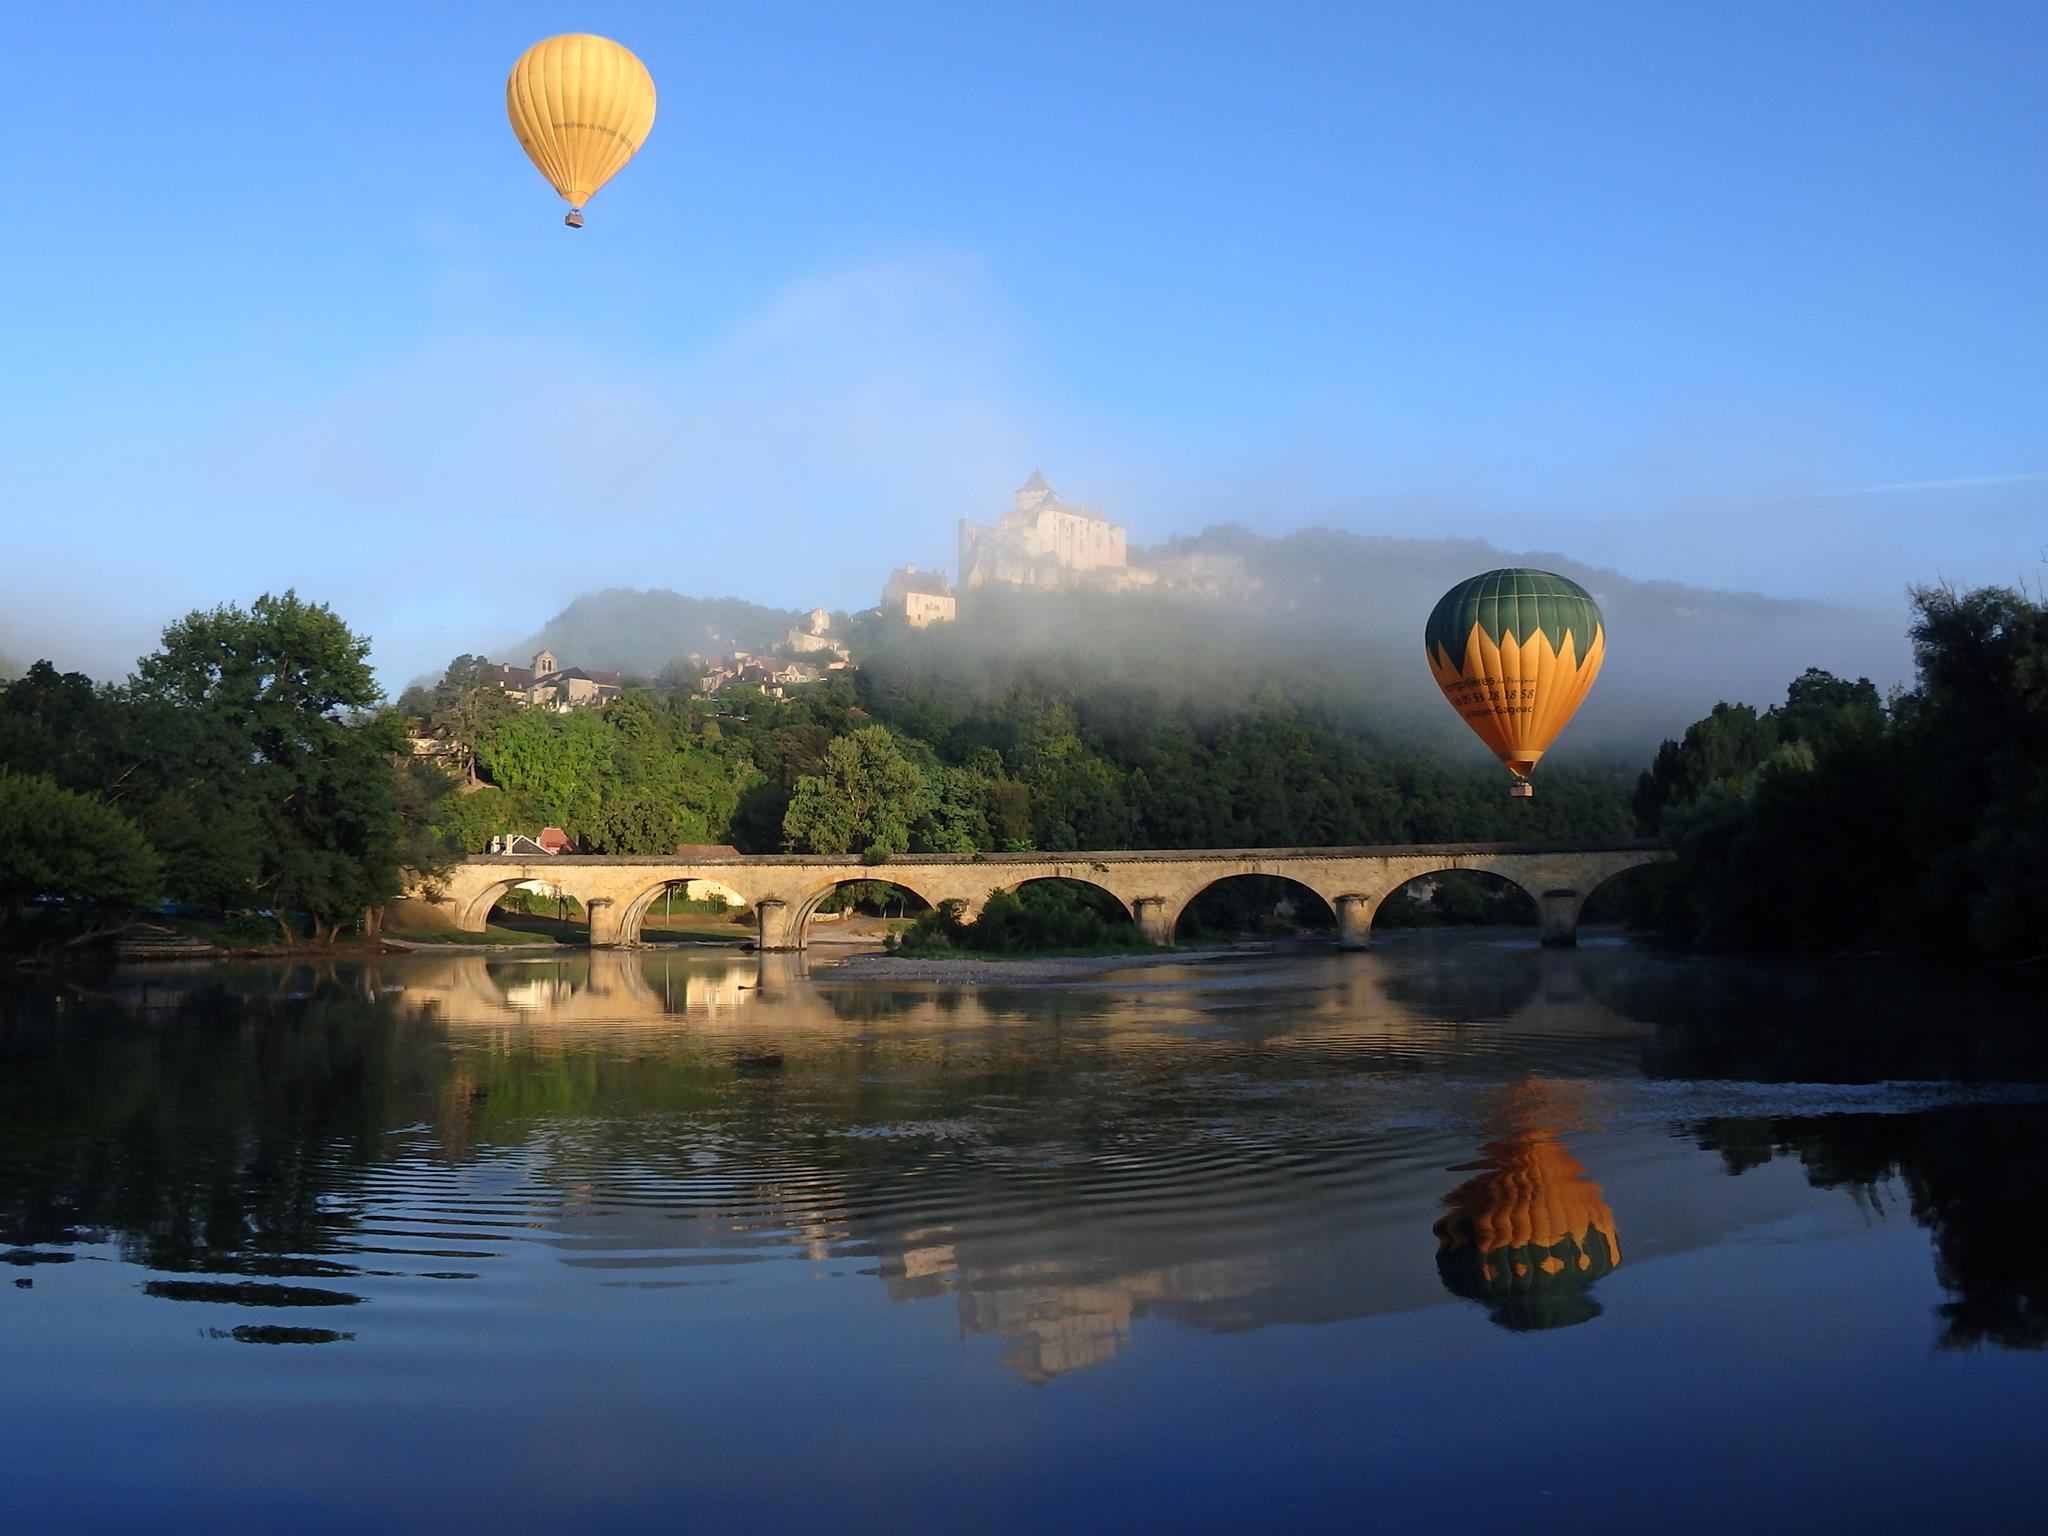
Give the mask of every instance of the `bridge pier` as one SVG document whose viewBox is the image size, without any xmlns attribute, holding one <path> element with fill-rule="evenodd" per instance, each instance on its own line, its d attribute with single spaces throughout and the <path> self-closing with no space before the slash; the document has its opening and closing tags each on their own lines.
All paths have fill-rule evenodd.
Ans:
<svg viewBox="0 0 2048 1536">
<path fill-rule="evenodd" d="M 764 952 L 797 950 L 803 947 L 795 930 L 787 902 L 770 897 L 759 902 L 756 909 L 758 927 L 757 948 Z"/>
<path fill-rule="evenodd" d="M 1543 892 L 1539 903 L 1541 944 L 1548 948 L 1571 948 L 1576 946 L 1578 925 L 1585 898 L 1578 890 L 1555 889 Z"/>
<path fill-rule="evenodd" d="M 1176 914 L 1171 912 L 1164 897 L 1136 897 L 1132 902 L 1133 913 L 1140 936 L 1148 944 L 1163 948 L 1172 947 Z"/>
<path fill-rule="evenodd" d="M 590 945 L 594 948 L 611 948 L 628 947 L 637 942 L 638 934 L 626 932 L 628 909 L 617 902 L 606 897 L 592 897 L 584 903 L 589 923 Z"/>
<path fill-rule="evenodd" d="M 1355 894 L 1344 894 L 1336 897 L 1332 903 L 1336 921 L 1338 946 L 1340 950 L 1355 951 L 1368 950 L 1371 946 L 1371 924 L 1375 904 L 1373 898 Z"/>
</svg>

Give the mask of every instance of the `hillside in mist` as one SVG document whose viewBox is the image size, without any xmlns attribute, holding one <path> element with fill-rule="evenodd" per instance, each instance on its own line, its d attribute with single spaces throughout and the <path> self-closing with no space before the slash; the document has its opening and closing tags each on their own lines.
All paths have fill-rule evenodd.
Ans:
<svg viewBox="0 0 2048 1536">
<path fill-rule="evenodd" d="M 799 619 L 795 612 L 773 609 L 733 597 L 697 598 L 662 589 L 611 588 L 578 596 L 536 634 L 507 652 L 492 652 L 493 659 L 523 664 L 542 647 L 552 650 L 563 665 L 624 672 L 650 678 L 679 656 L 724 654 L 734 650 L 765 651 L 772 647 L 778 634 Z"/>
<path fill-rule="evenodd" d="M 1479 541 L 1401 539 L 1316 530 L 1272 538 L 1226 525 L 1146 551 L 1138 558 L 1168 577 L 1159 587 L 1120 592 L 983 587 L 959 594 L 959 624 L 914 632 L 868 619 L 855 622 L 856 647 L 870 688 L 970 705 L 1019 691 L 1115 704 L 1120 711 L 1209 717 L 1239 713 L 1282 691 L 1293 703 L 1373 736 L 1462 731 L 1426 674 L 1419 636 L 1440 593 L 1469 574 L 1504 565 L 1533 565 L 1568 575 L 1593 593 L 1607 621 L 1610 647 L 1601 679 L 1556 755 L 1637 759 L 1723 699 L 1769 704 L 1808 665 L 1891 684 L 1910 671 L 1903 616 L 1634 579 L 1556 553 L 1503 551 Z M 581 596 L 524 645 L 499 659 L 523 660 L 544 643 L 566 663 L 652 676 L 681 654 L 768 649 L 796 615 L 731 598 L 697 599 L 666 591 L 616 589 Z"/>
</svg>

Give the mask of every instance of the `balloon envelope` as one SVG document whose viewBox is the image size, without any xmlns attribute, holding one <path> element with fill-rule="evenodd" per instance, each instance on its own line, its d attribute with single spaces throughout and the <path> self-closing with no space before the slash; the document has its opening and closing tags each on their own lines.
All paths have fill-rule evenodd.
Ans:
<svg viewBox="0 0 2048 1536">
<path fill-rule="evenodd" d="M 1444 696 L 1495 754 L 1517 775 L 1527 775 L 1580 705 L 1603 664 L 1605 644 L 1603 620 L 1589 593 L 1565 577 L 1533 569 L 1507 568 L 1472 577 L 1444 594 L 1430 615 L 1425 632 L 1426 655 Z"/>
<path fill-rule="evenodd" d="M 534 44 L 516 62 L 507 81 L 507 114 L 521 146 L 557 192 L 577 210 L 622 168 L 644 142 L 655 116 L 656 96 L 650 73 L 633 53 L 610 39 L 588 34 L 562 34 Z"/>
</svg>

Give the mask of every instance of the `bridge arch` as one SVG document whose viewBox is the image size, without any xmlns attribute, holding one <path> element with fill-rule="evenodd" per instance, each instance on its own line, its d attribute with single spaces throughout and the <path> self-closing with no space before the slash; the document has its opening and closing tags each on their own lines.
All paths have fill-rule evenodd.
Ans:
<svg viewBox="0 0 2048 1536">
<path fill-rule="evenodd" d="M 487 929 L 490 914 L 504 897 L 522 885 L 539 884 L 549 886 L 565 897 L 573 899 L 587 910 L 592 902 L 575 887 L 577 882 L 552 879 L 544 872 L 525 871 L 485 884 L 459 905 L 456 926 L 465 930 L 482 933 Z"/>
<path fill-rule="evenodd" d="M 1503 870 L 1460 862 L 1400 872 L 1402 876 L 1372 903 L 1370 925 L 1377 927 L 1383 918 L 1408 917 L 1413 914 L 1389 911 L 1389 907 L 1406 899 L 1423 906 L 1424 899 L 1414 896 L 1404 898 L 1403 893 L 1412 891 L 1420 882 L 1440 880 L 1444 876 L 1477 876 L 1489 893 L 1514 891 L 1526 902 L 1527 922 L 1541 923 L 1545 909 L 1545 894 L 1542 887 Z M 1427 901 L 1441 899 L 1442 889 L 1440 885 Z M 1454 882 L 1450 889 L 1455 893 L 1461 890 L 1464 882 Z M 1497 920 L 1504 922 L 1515 920 L 1502 913 Z M 1476 922 L 1482 924 L 1487 920 L 1481 916 Z"/>
<path fill-rule="evenodd" d="M 1649 878 L 1643 873 L 1654 868 L 1662 861 L 1648 861 L 1608 871 L 1585 883 L 1580 895 L 1580 913 L 1583 921 L 1586 908 L 1592 906 L 1596 896 L 1605 893 L 1610 898 L 1620 895 L 1626 901 L 1626 896 L 1614 889 L 1617 882 L 1629 882 Z M 1596 922 L 1616 920 L 1611 916 L 1596 916 L 1592 920 Z M 1611 900 L 1602 905 L 1611 913 L 1612 907 Z"/>
<path fill-rule="evenodd" d="M 654 905 L 670 887 L 700 882 L 716 886 L 731 894 L 739 906 L 751 908 L 754 904 L 746 892 L 724 874 L 680 867 L 672 872 L 664 871 L 660 878 L 628 895 L 618 903 L 616 943 L 629 946 L 641 943 L 643 926 Z"/>
<path fill-rule="evenodd" d="M 1191 916 L 1198 925 L 1206 926 L 1205 920 L 1226 925 L 1244 918 L 1244 907 L 1264 905 L 1277 917 L 1280 905 L 1291 901 L 1298 912 L 1305 908 L 1312 914 L 1308 927 L 1326 926 L 1316 919 L 1325 919 L 1333 934 L 1340 925 L 1339 901 L 1299 877 L 1257 870 L 1242 870 L 1217 875 L 1188 894 L 1168 917 L 1167 930 L 1169 941 L 1177 940 Z"/>
<path fill-rule="evenodd" d="M 787 947 L 801 949 L 808 947 L 811 923 L 821 907 L 833 894 L 850 886 L 865 884 L 887 885 L 906 892 L 925 904 L 926 908 L 934 908 L 951 893 L 941 883 L 914 877 L 906 879 L 902 867 L 877 865 L 873 874 L 843 876 L 814 887 L 787 908 L 783 918 L 787 924 Z M 764 936 L 769 933 L 772 914 L 762 913 L 761 930 Z"/>
<path fill-rule="evenodd" d="M 1082 872 L 1064 865 L 990 888 L 986 896 L 1008 895 L 1021 898 L 1033 890 L 1070 893 L 1080 908 L 1093 913 L 1093 922 L 1120 936 L 1128 927 L 1151 942 L 1161 942 L 1146 929 L 1146 899 L 1128 897 L 1107 880 L 1090 878 L 1095 871 Z M 1035 921 L 1059 923 L 1069 919 L 1084 930 L 1092 920 L 1073 910 L 1065 917 L 1041 909 Z M 970 905 L 970 915 L 977 917 L 983 903 Z"/>
<path fill-rule="evenodd" d="M 1010 883 L 991 885 L 990 895 L 999 890 L 1011 893 L 1020 893 L 1028 887 L 1036 885 L 1062 885 L 1076 887 L 1099 894 L 1128 917 L 1136 917 L 1133 901 L 1104 880 L 1092 879 L 1087 876 L 1064 868 L 1055 873 L 1040 873 Z"/>
</svg>

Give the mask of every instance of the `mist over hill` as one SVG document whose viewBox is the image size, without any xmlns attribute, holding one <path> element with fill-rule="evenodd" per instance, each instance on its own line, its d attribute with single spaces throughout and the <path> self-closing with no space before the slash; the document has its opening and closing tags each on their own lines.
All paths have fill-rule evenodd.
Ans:
<svg viewBox="0 0 2048 1536">
<path fill-rule="evenodd" d="M 609 588 L 577 597 L 533 636 L 508 651 L 493 650 L 491 659 L 522 664 L 543 647 L 552 650 L 564 665 L 616 671 L 649 678 L 677 656 L 729 653 L 735 648 L 759 652 L 771 649 L 778 634 L 799 619 L 796 612 L 770 608 L 734 597 L 698 598 L 663 589 Z"/>
<path fill-rule="evenodd" d="M 1889 685 L 1908 676 L 1911 664 L 1901 615 L 1629 578 L 1554 552 L 1505 552 L 1482 541 L 1405 539 L 1315 529 L 1276 538 L 1222 525 L 1142 552 L 1132 563 L 1161 573 L 1159 585 L 1120 591 L 1091 587 L 1054 591 L 989 585 L 959 593 L 959 623 L 916 632 L 869 615 L 854 620 L 853 636 L 867 689 L 968 707 L 1023 692 L 1111 705 L 1122 719 L 1169 713 L 1200 719 L 1243 713 L 1277 696 L 1370 737 L 1463 732 L 1424 669 L 1420 639 L 1426 615 L 1444 590 L 1473 573 L 1510 564 L 1554 570 L 1583 584 L 1601 606 L 1610 638 L 1602 677 L 1552 759 L 1617 758 L 1635 762 L 1722 699 L 1769 703 L 1808 665 Z M 796 615 L 733 598 L 697 599 L 662 590 L 612 589 L 580 596 L 527 643 L 498 659 L 523 661 L 544 643 L 565 663 L 651 677 L 679 655 L 769 650 Z"/>
<path fill-rule="evenodd" d="M 1585 587 L 1601 608 L 1610 640 L 1601 678 L 1558 748 L 1558 758 L 1585 751 L 1634 753 L 1678 731 L 1723 699 L 1765 704 L 1782 698 L 1788 680 L 1810 665 L 1875 680 L 1882 690 L 1912 675 L 1904 603 L 1893 613 L 1697 587 L 1674 581 L 1639 581 L 1554 551 L 1505 551 L 1480 540 L 1375 537 L 1318 529 L 1275 538 L 1227 525 L 1161 547 L 1150 557 L 1200 556 L 1210 563 L 1236 561 L 1249 579 L 1244 600 L 1262 642 L 1307 651 L 1335 640 L 1360 672 L 1385 670 L 1384 680 L 1356 682 L 1367 696 L 1384 689 L 1389 701 L 1415 697 L 1445 709 L 1421 662 L 1421 634 L 1428 613 L 1444 590 L 1475 573 L 1503 566 L 1530 566 L 1563 574 Z"/>
</svg>

